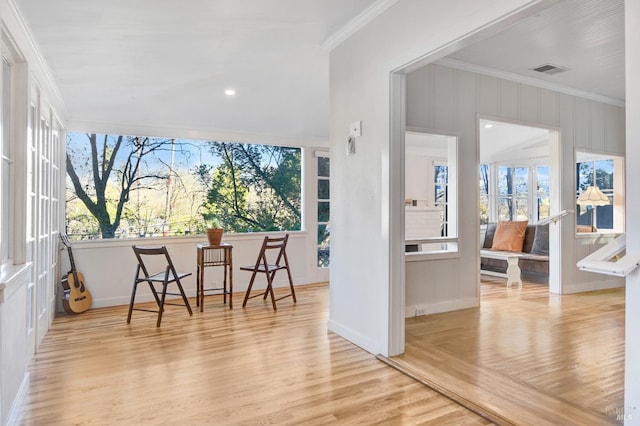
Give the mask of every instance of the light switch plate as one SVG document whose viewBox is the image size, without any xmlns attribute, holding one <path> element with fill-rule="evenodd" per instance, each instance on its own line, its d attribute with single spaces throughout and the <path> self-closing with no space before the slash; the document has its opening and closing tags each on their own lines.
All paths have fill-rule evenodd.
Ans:
<svg viewBox="0 0 640 426">
<path fill-rule="evenodd" d="M 354 155 L 355 153 L 355 138 L 354 136 L 350 136 L 348 139 L 347 148 L 347 155 Z"/>
<path fill-rule="evenodd" d="M 356 137 L 360 137 L 361 135 L 361 120 L 353 122 L 350 125 L 350 136 Z"/>
</svg>

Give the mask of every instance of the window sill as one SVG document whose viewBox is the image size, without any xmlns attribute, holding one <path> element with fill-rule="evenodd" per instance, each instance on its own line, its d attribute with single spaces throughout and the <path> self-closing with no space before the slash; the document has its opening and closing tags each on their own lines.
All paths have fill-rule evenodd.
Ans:
<svg viewBox="0 0 640 426">
<path fill-rule="evenodd" d="M 607 237 L 616 237 L 623 234 L 623 232 L 621 232 L 613 230 L 598 230 L 600 231 L 590 232 L 576 232 L 576 238 L 579 239 L 584 239 L 604 236 Z"/>
<path fill-rule="evenodd" d="M 443 250 L 441 251 L 420 252 L 410 253 L 405 253 L 405 262 L 414 262 L 427 261 L 458 258 L 460 257 L 459 251 L 449 251 Z"/>
<path fill-rule="evenodd" d="M 26 283 L 27 279 L 27 274 L 31 267 L 31 263 L 24 263 L 26 264 L 12 265 L 3 265 L 0 271 L 0 304 L 8 300 L 22 284 Z"/>
<path fill-rule="evenodd" d="M 422 249 L 419 251 L 409 251 L 405 252 L 405 261 L 410 262 L 456 258 L 460 257 L 458 242 L 458 238 L 454 237 L 433 237 L 435 238 L 421 239 L 407 239 L 405 242 L 405 247 L 414 245 Z"/>
</svg>

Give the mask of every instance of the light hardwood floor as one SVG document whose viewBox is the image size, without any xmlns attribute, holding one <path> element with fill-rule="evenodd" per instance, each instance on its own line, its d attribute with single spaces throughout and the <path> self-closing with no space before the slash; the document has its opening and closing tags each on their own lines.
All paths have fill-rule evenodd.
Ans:
<svg viewBox="0 0 640 426">
<path fill-rule="evenodd" d="M 21 421 L 23 425 L 236 425 L 278 424 L 301 425 L 325 424 L 444 425 L 483 425 L 489 422 L 416 381 L 379 361 L 373 356 L 327 330 L 328 285 L 297 287 L 298 303 L 294 307 L 289 299 L 282 300 L 276 313 L 260 299 L 253 299 L 245 310 L 240 307 L 228 310 L 216 296 L 208 298 L 204 312 L 189 317 L 184 307 L 168 306 L 160 329 L 155 328 L 155 314 L 134 311 L 131 324 L 126 324 L 127 307 L 95 309 L 76 316 L 62 316 L 56 319 L 30 367 L 30 383 Z"/>
<path fill-rule="evenodd" d="M 483 279 L 480 308 L 412 318 L 406 320 L 406 353 L 386 361 L 499 424 L 538 425 L 599 425 L 616 423 L 616 415 L 623 407 L 624 356 L 624 289 L 600 291 L 564 296 L 549 294 L 547 286 L 525 281 L 522 288 L 506 288 L 504 279 Z"/>
</svg>

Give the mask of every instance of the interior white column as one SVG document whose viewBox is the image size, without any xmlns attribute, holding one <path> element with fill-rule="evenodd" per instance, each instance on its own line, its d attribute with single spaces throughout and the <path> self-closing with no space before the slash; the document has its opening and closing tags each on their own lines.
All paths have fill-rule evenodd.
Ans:
<svg viewBox="0 0 640 426">
<path fill-rule="evenodd" d="M 626 90 L 626 157 L 627 161 L 626 176 L 628 187 L 632 187 L 631 183 L 640 181 L 640 167 L 636 164 L 640 156 L 640 95 L 640 3 L 636 0 L 626 0 L 625 5 L 625 36 Z M 637 269 L 626 278 L 625 359 L 625 390 L 624 405 L 619 411 L 624 414 L 624 425 L 640 425 L 640 366 L 640 269 Z M 640 191 L 632 190 L 627 192 L 626 219 L 626 231 L 627 253 L 640 253 L 640 217 L 637 213 L 640 209 Z"/>
</svg>

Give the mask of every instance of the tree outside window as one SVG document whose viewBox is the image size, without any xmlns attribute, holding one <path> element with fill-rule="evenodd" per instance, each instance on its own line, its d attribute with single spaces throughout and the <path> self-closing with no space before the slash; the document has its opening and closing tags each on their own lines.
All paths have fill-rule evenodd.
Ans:
<svg viewBox="0 0 640 426">
<path fill-rule="evenodd" d="M 301 226 L 301 150 L 297 148 L 212 141 L 183 140 L 120 135 L 70 133 L 67 136 L 67 234 L 76 239 L 161 236 L 197 234 L 203 233 L 208 220 L 214 219 L 228 232 L 299 230 Z"/>
<path fill-rule="evenodd" d="M 498 169 L 498 218 L 505 221 L 528 220 L 529 216 L 528 195 L 528 167 L 522 167 L 500 166 Z"/>
<path fill-rule="evenodd" d="M 481 164 L 479 167 L 479 175 L 480 197 L 480 224 L 485 225 L 489 223 L 489 199 L 490 183 L 489 164 Z"/>
</svg>

